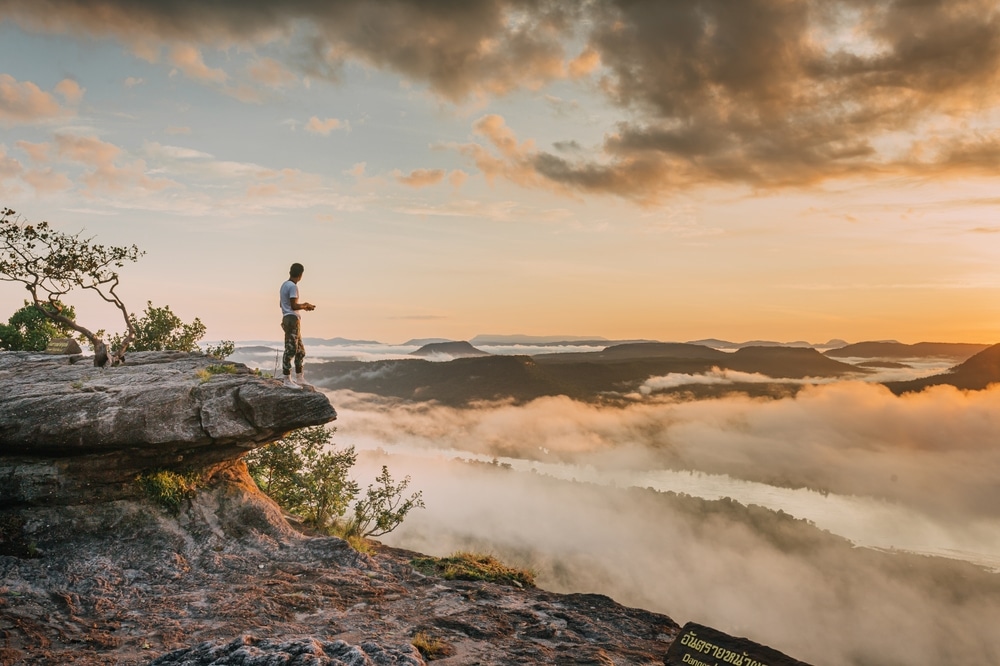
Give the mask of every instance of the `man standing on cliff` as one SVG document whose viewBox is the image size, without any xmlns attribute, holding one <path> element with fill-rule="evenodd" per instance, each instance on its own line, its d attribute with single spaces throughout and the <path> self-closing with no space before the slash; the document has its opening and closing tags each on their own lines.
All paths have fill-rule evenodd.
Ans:
<svg viewBox="0 0 1000 666">
<path fill-rule="evenodd" d="M 301 336 L 300 323 L 301 311 L 314 311 L 315 306 L 307 302 L 299 303 L 298 283 L 301 279 L 305 268 L 299 263 L 293 263 L 290 268 L 289 279 L 282 284 L 280 290 L 280 305 L 282 313 L 282 320 L 281 325 L 284 332 L 284 352 L 282 362 L 282 370 L 284 377 L 283 385 L 290 388 L 299 389 L 303 387 L 313 388 L 304 380 L 303 363 L 305 351 Z M 290 375 L 293 358 L 296 372 L 295 382 Z"/>
</svg>

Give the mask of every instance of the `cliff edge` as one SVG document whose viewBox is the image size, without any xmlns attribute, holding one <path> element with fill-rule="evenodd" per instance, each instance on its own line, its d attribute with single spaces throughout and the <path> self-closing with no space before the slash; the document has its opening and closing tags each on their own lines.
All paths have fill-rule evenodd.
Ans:
<svg viewBox="0 0 1000 666">
<path fill-rule="evenodd" d="M 339 538 L 307 536 L 293 529 L 273 502 L 258 491 L 241 460 L 242 454 L 299 427 L 330 422 L 337 415 L 324 394 L 287 389 L 239 365 L 185 353 L 131 353 L 125 366 L 101 369 L 63 357 L 9 352 L 0 357 L 0 541 L 0 663 L 101 665 L 408 664 L 661 664 L 680 627 L 666 616 L 621 606 L 603 595 L 566 595 L 493 583 L 450 580 L 418 572 L 410 562 L 417 554 L 375 545 L 372 555 L 358 553 Z M 198 476 L 197 489 L 169 509 L 146 495 L 136 478 L 160 469 Z"/>
</svg>

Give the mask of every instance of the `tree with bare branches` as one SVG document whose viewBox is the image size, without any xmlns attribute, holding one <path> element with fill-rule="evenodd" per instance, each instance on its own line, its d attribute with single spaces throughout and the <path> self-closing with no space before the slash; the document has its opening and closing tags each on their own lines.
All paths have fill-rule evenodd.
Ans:
<svg viewBox="0 0 1000 666">
<path fill-rule="evenodd" d="M 81 233 L 69 234 L 55 230 L 45 221 L 31 225 L 10 209 L 5 207 L 0 212 L 0 280 L 22 283 L 30 294 L 32 305 L 48 318 L 82 334 L 95 349 L 95 365 L 103 366 L 110 360 L 112 364 L 119 363 L 136 334 L 129 311 L 116 292 L 119 282 L 118 270 L 128 262 L 136 262 L 144 253 L 136 246 L 107 246 L 95 243 L 92 238 L 82 237 Z M 126 325 L 127 333 L 113 350 L 108 350 L 101 337 L 76 322 L 71 313 L 63 305 L 60 299 L 75 289 L 91 290 L 119 310 Z"/>
</svg>

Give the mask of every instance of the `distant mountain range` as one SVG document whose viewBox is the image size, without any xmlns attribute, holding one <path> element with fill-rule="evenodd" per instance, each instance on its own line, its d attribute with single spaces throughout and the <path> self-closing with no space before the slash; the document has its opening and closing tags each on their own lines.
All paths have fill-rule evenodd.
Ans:
<svg viewBox="0 0 1000 666">
<path fill-rule="evenodd" d="M 656 340 L 642 339 L 627 339 L 613 340 L 597 336 L 542 336 L 520 335 L 478 335 L 467 342 L 474 346 L 495 346 L 562 347 L 566 346 L 602 348 L 625 344 L 661 342 Z M 813 348 L 826 350 L 848 346 L 845 340 L 833 339 L 825 343 L 812 343 L 805 341 L 784 342 L 763 340 L 755 340 L 739 342 L 711 338 L 691 341 L 684 343 L 719 349 L 735 349 L 758 346 Z M 447 338 L 434 337 L 426 338 L 414 338 L 397 345 L 374 340 L 351 339 L 340 337 L 329 338 L 307 337 L 302 340 L 307 345 L 340 346 L 369 345 L 420 347 L 430 344 L 460 342 Z M 242 346 L 276 345 L 277 341 L 253 340 L 239 341 Z M 863 344 L 883 344 L 881 343 L 859 343 Z"/>
<path fill-rule="evenodd" d="M 540 336 L 513 334 L 515 335 L 481 334 L 471 339 L 470 343 L 474 345 L 495 346 L 524 344 L 529 345 L 568 344 L 594 343 L 606 345 L 612 343 L 608 339 L 598 336 Z"/>
<path fill-rule="evenodd" d="M 681 343 L 630 343 L 610 346 L 600 351 L 528 356 L 496 355 L 463 358 L 437 363 L 421 359 L 314 363 L 310 366 L 311 380 L 324 388 L 337 389 L 342 388 L 417 401 L 433 400 L 452 405 L 462 405 L 481 400 L 511 399 L 522 402 L 549 395 L 563 395 L 582 400 L 605 400 L 636 391 L 649 378 L 674 373 L 697 374 L 710 372 L 714 368 L 760 374 L 775 378 L 772 385 L 757 381 L 741 384 L 737 381 L 723 386 L 686 386 L 675 389 L 704 396 L 706 391 L 741 391 L 757 395 L 781 394 L 796 390 L 796 381 L 808 377 L 838 377 L 869 372 L 827 357 L 812 348 L 772 347 L 746 347 L 734 352 L 724 352 L 704 346 Z M 461 350 L 475 349 L 470 343 L 462 343 Z M 430 345 L 430 354 L 442 347 Z"/>
<path fill-rule="evenodd" d="M 941 343 L 906 345 L 896 342 L 860 343 L 822 353 L 813 348 L 791 345 L 744 346 L 730 352 L 692 343 L 635 342 L 610 345 L 592 352 L 545 353 L 533 355 L 490 355 L 465 341 L 432 342 L 413 353 L 420 358 L 373 361 L 346 361 L 314 362 L 310 367 L 311 379 L 323 388 L 342 388 L 417 401 L 432 400 L 451 405 L 463 405 L 482 400 L 512 399 L 520 403 L 544 396 L 563 395 L 582 400 L 619 400 L 639 389 L 648 379 L 672 374 L 699 375 L 718 369 L 766 376 L 774 381 L 735 377 L 718 382 L 686 383 L 656 390 L 702 398 L 737 392 L 758 396 L 786 396 L 800 389 L 802 379 L 856 376 L 871 372 L 870 368 L 899 364 L 886 358 L 939 358 L 948 354 L 966 361 L 947 373 L 913 381 L 886 384 L 897 394 L 943 383 L 976 390 L 1000 380 L 1000 346 Z M 853 366 L 833 357 L 883 359 Z M 450 355 L 454 360 L 439 363 L 425 359 Z"/>
</svg>

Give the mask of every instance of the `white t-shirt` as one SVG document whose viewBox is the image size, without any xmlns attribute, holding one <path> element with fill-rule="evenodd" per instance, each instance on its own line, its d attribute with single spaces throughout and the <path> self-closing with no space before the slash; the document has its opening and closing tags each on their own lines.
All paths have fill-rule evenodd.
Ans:
<svg viewBox="0 0 1000 666">
<path fill-rule="evenodd" d="M 298 299 L 298 291 L 297 284 L 291 280 L 287 280 L 281 285 L 280 292 L 280 304 L 282 316 L 291 315 L 301 318 L 299 311 L 292 309 L 291 299 Z"/>
</svg>

